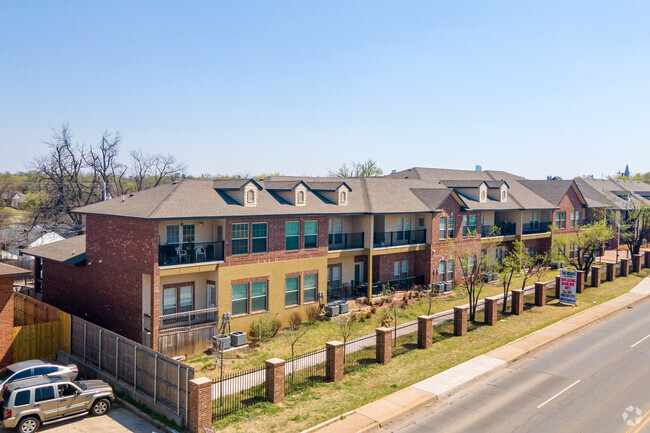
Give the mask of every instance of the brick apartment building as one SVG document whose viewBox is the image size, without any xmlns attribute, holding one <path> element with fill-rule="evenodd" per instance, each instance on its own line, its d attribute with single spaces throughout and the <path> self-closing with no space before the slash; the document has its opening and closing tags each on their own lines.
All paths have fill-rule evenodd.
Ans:
<svg viewBox="0 0 650 433">
<path fill-rule="evenodd" d="M 503 171 L 473 171 L 414 168 L 383 177 L 339 179 L 327 178 L 271 177 L 261 180 L 188 180 L 139 192 L 123 200 L 115 199 L 94 204 L 75 210 L 86 217 L 86 234 L 23 252 L 38 258 L 36 274 L 45 301 L 161 351 L 182 353 L 183 340 L 211 336 L 224 313 L 230 313 L 232 330 L 248 331 L 251 324 L 266 312 L 282 321 L 298 310 L 304 317 L 307 309 L 339 295 L 372 296 L 383 282 L 428 283 L 442 281 L 459 281 L 458 265 L 449 250 L 448 238 L 461 245 L 478 242 L 489 260 L 499 259 L 512 241 L 520 238 L 530 249 L 540 253 L 551 248 L 551 225 L 570 237 L 587 218 L 600 217 L 613 218 L 625 210 L 622 190 L 633 191 L 624 200 L 650 198 L 650 186 L 636 182 L 625 184 L 600 184 L 598 180 L 556 181 L 532 181 Z"/>
</svg>

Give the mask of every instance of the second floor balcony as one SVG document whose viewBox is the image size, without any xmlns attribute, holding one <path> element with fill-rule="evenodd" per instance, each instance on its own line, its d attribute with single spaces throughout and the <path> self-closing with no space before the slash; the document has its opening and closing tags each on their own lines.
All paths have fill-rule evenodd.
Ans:
<svg viewBox="0 0 650 433">
<path fill-rule="evenodd" d="M 329 234 L 328 244 L 329 250 L 336 250 L 357 249 L 364 248 L 364 232 L 358 233 L 339 233 Z"/>
<path fill-rule="evenodd" d="M 159 245 L 159 266 L 165 266 L 198 263 L 220 261 L 224 261 L 224 241 L 212 242 L 173 244 Z"/>
<path fill-rule="evenodd" d="M 481 229 L 481 237 L 513 236 L 516 235 L 516 223 L 502 222 L 492 225 L 483 225 Z"/>
<path fill-rule="evenodd" d="M 553 224 L 549 221 L 533 221 L 535 222 L 525 223 L 522 226 L 522 235 L 533 234 L 546 233 L 551 231 L 550 226 Z"/>
<path fill-rule="evenodd" d="M 387 232 L 374 232 L 373 244 L 374 248 L 409 245 L 416 244 L 422 244 L 426 243 L 426 229 L 421 229 L 417 230 L 411 230 Z"/>
</svg>

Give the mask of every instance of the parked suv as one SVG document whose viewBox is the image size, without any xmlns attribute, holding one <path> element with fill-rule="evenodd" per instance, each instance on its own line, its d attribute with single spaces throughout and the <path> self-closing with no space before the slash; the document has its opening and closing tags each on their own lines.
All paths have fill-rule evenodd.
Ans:
<svg viewBox="0 0 650 433">
<path fill-rule="evenodd" d="M 15 381 L 5 386 L 2 393 L 3 400 L 0 404 L 0 413 L 3 424 L 6 428 L 16 428 L 21 433 L 32 433 L 38 430 L 41 424 L 46 424 L 90 413 L 94 415 L 101 415 L 106 413 L 115 399 L 112 388 L 106 383 L 100 380 L 72 381 L 58 377 L 40 376 Z"/>
<path fill-rule="evenodd" d="M 22 379 L 35 376 L 47 375 L 53 377 L 61 377 L 70 380 L 75 380 L 79 370 L 75 364 L 64 364 L 56 362 L 50 362 L 42 360 L 30 360 L 12 364 L 8 366 L 6 371 L 0 374 L 0 386 L 6 385 L 16 380 Z"/>
</svg>

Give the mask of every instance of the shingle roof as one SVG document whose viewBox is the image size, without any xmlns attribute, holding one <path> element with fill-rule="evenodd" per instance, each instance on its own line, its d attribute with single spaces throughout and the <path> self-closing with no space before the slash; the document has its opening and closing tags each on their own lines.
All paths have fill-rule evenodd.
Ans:
<svg viewBox="0 0 650 433">
<path fill-rule="evenodd" d="M 551 203 L 557 206 L 573 185 L 573 180 L 519 180 L 518 182 L 536 194 L 542 197 Z"/>
<path fill-rule="evenodd" d="M 24 254 L 74 265 L 85 261 L 85 256 L 86 245 L 85 243 L 86 235 L 81 235 L 73 237 L 37 247 L 20 250 Z"/>
<path fill-rule="evenodd" d="M 0 263 L 0 277 L 11 277 L 27 275 L 31 274 L 31 271 L 14 266 L 3 263 Z"/>
<path fill-rule="evenodd" d="M 600 208 L 610 208 L 620 210 L 624 210 L 630 208 L 630 201 L 621 198 L 621 192 L 627 192 L 632 193 L 631 198 L 632 202 L 638 202 L 650 204 L 650 200 L 639 194 L 639 192 L 650 191 L 650 185 L 640 182 L 609 179 L 580 178 L 575 180 L 577 186 L 585 198 L 589 207 Z"/>
</svg>

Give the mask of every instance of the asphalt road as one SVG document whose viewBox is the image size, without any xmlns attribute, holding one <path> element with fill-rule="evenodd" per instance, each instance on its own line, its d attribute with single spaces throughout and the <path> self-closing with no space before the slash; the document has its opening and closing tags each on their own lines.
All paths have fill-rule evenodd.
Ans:
<svg viewBox="0 0 650 433">
<path fill-rule="evenodd" d="M 386 426 L 381 432 L 419 433 L 494 432 L 502 433 L 597 432 L 650 432 L 650 300 L 636 304 L 633 308 L 623 310 L 549 346 L 536 354 L 522 359 L 504 370 L 472 385 L 449 398 L 432 404 L 403 419 Z"/>
</svg>

